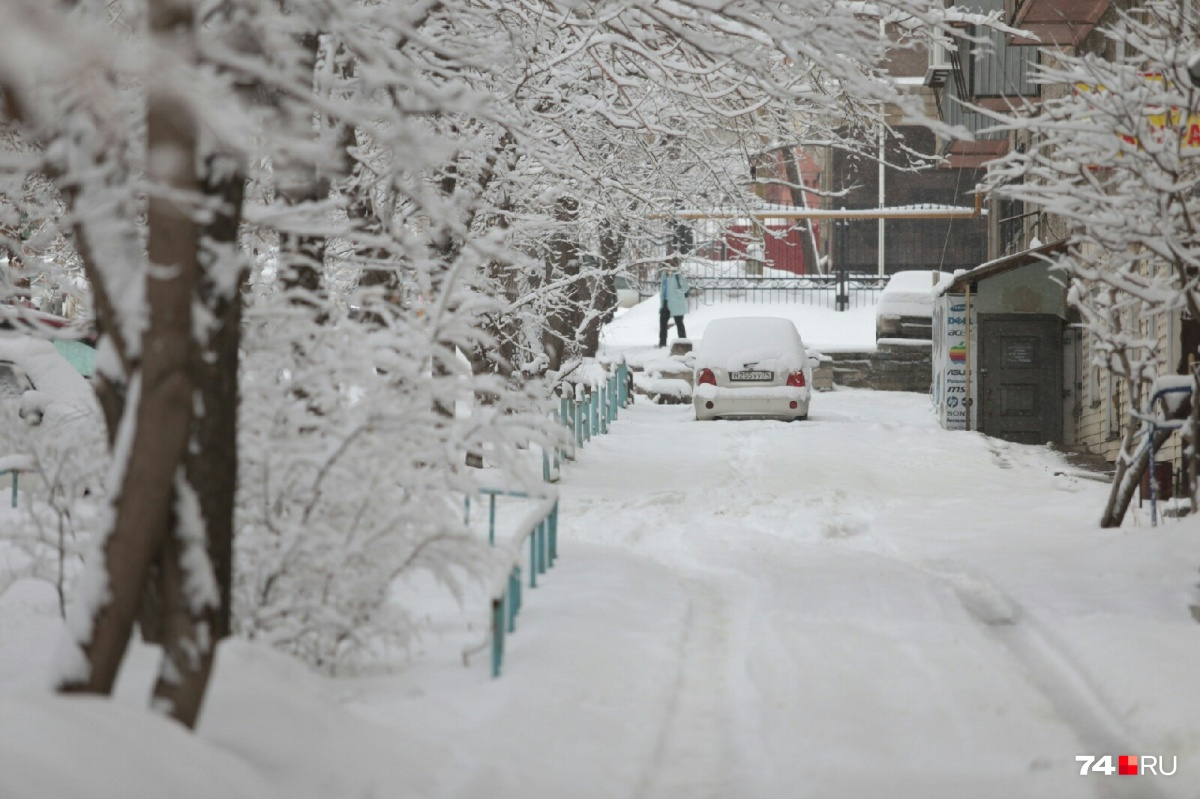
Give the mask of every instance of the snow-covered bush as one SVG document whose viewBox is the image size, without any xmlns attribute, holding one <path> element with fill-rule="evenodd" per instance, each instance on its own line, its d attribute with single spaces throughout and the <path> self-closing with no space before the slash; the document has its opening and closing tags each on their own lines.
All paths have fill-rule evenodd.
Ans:
<svg viewBox="0 0 1200 799">
<path fill-rule="evenodd" d="M 11 522 L 1 530 L 0 593 L 15 580 L 31 577 L 51 582 L 59 593 L 60 609 L 65 608 L 66 589 L 81 565 L 83 553 L 98 523 L 97 516 L 106 496 L 104 479 L 108 464 L 103 420 L 90 394 L 90 388 L 53 349 L 50 343 L 24 338 L 0 340 L 0 353 L 27 355 L 24 361 L 45 391 L 28 391 L 18 400 L 0 402 L 0 470 L 20 468 L 20 500 L 16 509 L 8 511 Z M 33 395 L 37 395 L 38 414 L 31 413 Z M 9 505 L 8 485 L 0 496 Z M 56 384 L 60 392 L 56 395 L 50 388 Z"/>
<path fill-rule="evenodd" d="M 394 307 L 374 307 L 370 313 L 318 325 L 281 295 L 269 295 L 252 308 L 245 341 L 244 386 L 239 442 L 243 455 L 239 493 L 234 625 L 240 634 L 269 641 L 326 671 L 354 665 L 379 654 L 383 646 L 405 644 L 416 630 L 406 610 L 389 600 L 393 581 L 413 570 L 425 570 L 458 595 L 461 581 L 480 576 L 492 556 L 485 543 L 463 527 L 464 499 L 475 491 L 474 471 L 466 466 L 469 453 L 486 454 L 487 461 L 508 475 L 534 482 L 541 474 L 530 469 L 522 450 L 532 439 L 547 443 L 556 432 L 540 410 L 539 389 L 513 390 L 488 377 L 474 378 L 467 363 L 430 340 L 436 320 Z M 453 413 L 454 405 L 477 392 L 493 399 L 467 415 Z M 486 345 L 464 325 L 465 344 Z"/>
</svg>

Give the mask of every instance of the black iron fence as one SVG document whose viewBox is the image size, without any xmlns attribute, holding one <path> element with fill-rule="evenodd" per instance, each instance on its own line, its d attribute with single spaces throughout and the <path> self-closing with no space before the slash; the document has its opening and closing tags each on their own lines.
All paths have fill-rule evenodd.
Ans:
<svg viewBox="0 0 1200 799">
<path fill-rule="evenodd" d="M 696 295 L 691 301 L 692 307 L 720 302 L 769 303 L 790 303 L 811 305 L 839 310 L 875 305 L 889 276 L 840 273 L 832 275 L 808 275 L 792 277 L 720 276 L 688 275 L 689 282 Z M 658 279 L 645 279 L 638 282 L 638 290 L 644 298 L 659 293 Z"/>
</svg>

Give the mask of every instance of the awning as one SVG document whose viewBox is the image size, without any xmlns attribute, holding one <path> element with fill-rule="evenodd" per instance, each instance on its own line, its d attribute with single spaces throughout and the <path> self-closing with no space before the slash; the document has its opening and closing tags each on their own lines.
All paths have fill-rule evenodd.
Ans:
<svg viewBox="0 0 1200 799">
<path fill-rule="evenodd" d="M 1109 0 L 1016 0 L 1011 23 L 1012 27 L 1034 34 L 1037 39 L 1014 36 L 1010 37 L 1010 44 L 1016 46 L 1078 46 L 1091 32 L 1110 6 Z"/>
<path fill-rule="evenodd" d="M 981 168 L 989 162 L 1006 154 L 1008 150 L 1008 139 L 982 139 L 974 141 L 955 141 L 951 143 L 948 154 L 948 160 L 945 164 L 946 168 L 968 169 Z"/>
</svg>

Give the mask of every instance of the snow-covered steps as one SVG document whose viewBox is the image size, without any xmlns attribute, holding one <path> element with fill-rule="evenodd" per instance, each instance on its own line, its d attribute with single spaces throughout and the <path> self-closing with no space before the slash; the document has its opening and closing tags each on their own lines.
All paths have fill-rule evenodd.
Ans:
<svg viewBox="0 0 1200 799">
<path fill-rule="evenodd" d="M 855 388 L 867 388 L 884 391 L 903 391 L 928 392 L 932 379 L 931 341 L 881 339 L 875 351 L 844 352 L 828 353 L 833 359 L 833 381 L 840 386 Z"/>
</svg>

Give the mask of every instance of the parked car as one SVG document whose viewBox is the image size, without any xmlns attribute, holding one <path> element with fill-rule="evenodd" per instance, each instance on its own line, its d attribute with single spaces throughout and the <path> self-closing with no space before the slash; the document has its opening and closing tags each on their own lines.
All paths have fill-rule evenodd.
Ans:
<svg viewBox="0 0 1200 799">
<path fill-rule="evenodd" d="M 28 423 L 59 427 L 75 424 L 83 417 L 96 421 L 100 420 L 98 404 L 91 386 L 70 362 L 62 356 L 51 342 L 25 335 L 0 334 L 0 400 Z"/>
<path fill-rule="evenodd" d="M 18 416 L 26 419 L 26 410 L 24 406 L 27 394 L 36 390 L 35 386 L 18 364 L 8 359 L 0 358 L 0 401 L 17 410 Z M 35 413 L 27 420 L 33 423 L 39 423 L 41 419 L 41 413 Z"/>
<path fill-rule="evenodd" d="M 25 492 L 52 492 L 58 503 L 100 492 L 105 483 L 106 430 L 103 416 L 92 386 L 50 342 L 36 336 L 0 332 L 0 461 L 8 468 L 31 473 L 31 478 L 20 477 L 20 485 Z"/>
<path fill-rule="evenodd" d="M 893 273 L 881 293 L 876 309 L 876 338 L 899 338 L 929 340 L 932 336 L 933 290 L 942 273 L 931 270 L 911 270 Z"/>
<path fill-rule="evenodd" d="M 795 326 L 789 319 L 774 317 L 738 317 L 716 320 L 708 324 L 695 352 L 693 403 L 697 420 L 710 420 L 718 418 L 772 418 L 786 420 L 804 419 L 808 417 L 812 382 L 812 371 L 818 360 L 809 355 Z"/>
<path fill-rule="evenodd" d="M 635 282 L 627 276 L 623 275 L 615 275 L 614 280 L 618 307 L 627 308 L 638 304 L 642 299 Z"/>
</svg>

